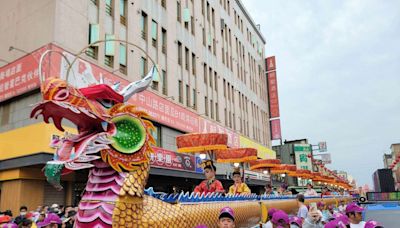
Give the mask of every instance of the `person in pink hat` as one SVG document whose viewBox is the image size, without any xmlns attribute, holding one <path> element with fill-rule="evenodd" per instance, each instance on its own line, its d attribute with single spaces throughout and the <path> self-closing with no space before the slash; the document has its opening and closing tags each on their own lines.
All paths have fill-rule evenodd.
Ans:
<svg viewBox="0 0 400 228">
<path fill-rule="evenodd" d="M 264 228 L 271 228 L 273 227 L 272 223 L 271 219 L 272 221 L 273 214 L 278 210 L 274 208 L 270 208 L 268 211 L 268 220 L 263 227 Z"/>
<path fill-rule="evenodd" d="M 336 220 L 333 220 L 325 224 L 324 228 L 347 228 L 347 227 L 344 223 L 340 221 L 335 219 Z"/>
<path fill-rule="evenodd" d="M 234 216 L 234 212 L 232 208 L 228 207 L 225 207 L 220 210 L 220 212 L 218 222 L 218 227 L 221 228 L 234 228 L 235 226 L 234 220 L 235 220 Z"/>
<path fill-rule="evenodd" d="M 290 228 L 302 228 L 302 219 L 300 217 L 294 216 L 289 219 L 290 224 Z"/>
<path fill-rule="evenodd" d="M 287 214 L 283 211 L 282 210 L 278 210 L 274 212 L 272 219 L 273 228 L 289 228 L 290 226 L 289 222 L 289 218 Z"/>
<path fill-rule="evenodd" d="M 383 228 L 383 226 L 379 223 L 375 221 L 371 220 L 370 220 L 366 222 L 364 227 L 367 228 Z"/>
<path fill-rule="evenodd" d="M 333 219 L 339 221 L 337 222 L 342 222 L 343 224 L 347 226 L 348 224 L 349 226 L 349 218 L 345 215 L 341 213 L 334 213 L 333 215 Z"/>
<path fill-rule="evenodd" d="M 345 210 L 347 216 L 348 216 L 350 223 L 350 228 L 364 228 L 365 224 L 365 221 L 362 221 L 362 213 L 364 209 L 356 204 L 357 203 L 351 203 L 349 204 L 348 204 Z"/>
<path fill-rule="evenodd" d="M 59 226 L 57 225 L 62 223 L 62 219 L 61 221 L 60 217 L 53 213 L 49 213 L 45 219 L 44 220 L 44 221 L 37 223 L 37 227 L 42 228 L 56 228 Z"/>
</svg>

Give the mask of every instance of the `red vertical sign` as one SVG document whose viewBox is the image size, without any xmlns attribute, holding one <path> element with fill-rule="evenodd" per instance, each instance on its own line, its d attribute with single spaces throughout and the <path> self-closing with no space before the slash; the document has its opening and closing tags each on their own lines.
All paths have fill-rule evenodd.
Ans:
<svg viewBox="0 0 400 228">
<path fill-rule="evenodd" d="M 281 132 L 280 119 L 275 119 L 270 121 L 271 133 L 271 138 L 272 140 L 281 139 Z"/>
<path fill-rule="evenodd" d="M 266 65 L 267 71 L 276 70 L 275 57 L 276 56 L 272 56 L 267 58 L 266 59 Z"/>
<path fill-rule="evenodd" d="M 276 71 L 272 71 L 272 72 L 267 73 L 268 81 L 268 88 L 269 100 L 270 118 L 275 118 L 280 116 L 279 109 L 278 91 L 277 82 Z"/>
</svg>

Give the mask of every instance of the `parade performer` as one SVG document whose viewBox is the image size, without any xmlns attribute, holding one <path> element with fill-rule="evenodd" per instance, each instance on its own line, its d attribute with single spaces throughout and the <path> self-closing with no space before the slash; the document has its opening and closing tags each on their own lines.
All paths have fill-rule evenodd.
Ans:
<svg viewBox="0 0 400 228">
<path fill-rule="evenodd" d="M 251 190 L 250 189 L 247 185 L 246 183 L 243 183 L 241 174 L 240 169 L 241 168 L 235 168 L 232 174 L 232 177 L 234 181 L 234 185 L 230 186 L 228 194 L 251 194 Z"/>
<path fill-rule="evenodd" d="M 194 192 L 199 193 L 209 193 L 211 192 L 224 193 L 225 191 L 221 182 L 217 180 L 216 180 L 215 176 L 216 172 L 216 168 L 212 160 L 204 160 L 206 161 L 202 162 L 202 166 L 204 170 L 204 174 L 206 178 L 206 180 L 202 181 L 194 190 Z"/>
</svg>

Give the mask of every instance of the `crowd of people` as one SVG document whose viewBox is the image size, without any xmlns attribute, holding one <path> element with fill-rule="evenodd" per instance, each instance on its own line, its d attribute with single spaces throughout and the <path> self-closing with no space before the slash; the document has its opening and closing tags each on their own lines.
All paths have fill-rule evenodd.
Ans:
<svg viewBox="0 0 400 228">
<path fill-rule="evenodd" d="M 75 217 L 77 213 L 78 208 L 77 207 L 57 205 L 58 204 L 54 204 L 50 206 L 40 206 L 34 210 L 29 211 L 26 206 L 21 206 L 19 211 L 19 215 L 14 217 L 11 211 L 7 210 L 3 212 L 0 212 L 0 228 L 42 228 L 70 228 L 74 227 Z"/>
<path fill-rule="evenodd" d="M 366 222 L 362 220 L 362 213 L 364 209 L 360 206 L 353 202 L 346 205 L 342 212 L 339 207 L 335 207 L 331 205 L 327 206 L 321 201 L 315 205 L 311 204 L 307 206 L 304 203 L 304 195 L 298 194 L 297 199 L 299 208 L 297 216 L 292 216 L 283 211 L 272 208 L 268 210 L 268 221 L 253 227 L 254 228 L 260 227 L 261 228 L 383 228 L 383 226 L 376 221 L 370 220 Z M 229 207 L 223 207 L 220 212 L 217 223 L 219 228 L 235 228 L 235 217 L 233 209 Z M 200 225 L 195 228 L 207 228 L 207 225 Z"/>
</svg>

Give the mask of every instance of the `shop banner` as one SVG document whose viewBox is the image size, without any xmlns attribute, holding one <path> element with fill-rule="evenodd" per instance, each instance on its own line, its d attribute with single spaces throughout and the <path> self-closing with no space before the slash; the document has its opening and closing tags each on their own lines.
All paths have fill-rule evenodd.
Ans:
<svg viewBox="0 0 400 228">
<path fill-rule="evenodd" d="M 323 141 L 318 143 L 319 151 L 320 152 L 326 152 L 327 150 L 327 145 L 326 141 Z"/>
<path fill-rule="evenodd" d="M 39 73 L 38 69 L 40 57 L 41 57 L 42 53 L 51 47 L 51 45 L 47 45 L 10 63 L 0 68 L 0 102 L 25 93 L 33 90 L 39 88 L 40 84 L 39 79 Z M 46 74 L 48 67 L 48 61 L 46 65 L 46 63 L 42 65 L 42 72 Z"/>
<path fill-rule="evenodd" d="M 279 109 L 278 89 L 277 82 L 276 71 L 272 71 L 272 72 L 267 73 L 268 84 L 269 104 L 270 118 L 275 118 L 280 116 Z"/>
<path fill-rule="evenodd" d="M 270 121 L 271 133 L 271 139 L 274 140 L 280 139 L 282 138 L 281 135 L 281 130 L 280 119 L 275 119 Z"/>
<path fill-rule="evenodd" d="M 331 154 L 330 153 L 326 153 L 324 154 L 320 154 L 321 160 L 323 164 L 331 164 L 332 162 L 331 158 Z"/>
<path fill-rule="evenodd" d="M 310 157 L 312 153 L 311 152 L 311 145 L 309 144 L 295 144 L 294 147 L 295 156 L 296 166 L 297 169 L 303 169 L 312 171 L 312 161 Z"/>
<path fill-rule="evenodd" d="M 270 56 L 272 57 L 267 57 L 266 60 L 266 67 L 267 71 L 276 70 L 275 57 L 276 56 Z"/>
<path fill-rule="evenodd" d="M 168 169 L 183 171 L 187 171 L 194 172 L 197 170 L 196 163 L 196 158 L 194 155 L 190 154 L 176 153 L 178 152 L 171 151 L 161 148 L 157 147 L 153 147 L 153 153 L 151 153 L 150 159 L 150 163 L 151 167 L 154 167 Z"/>
</svg>

